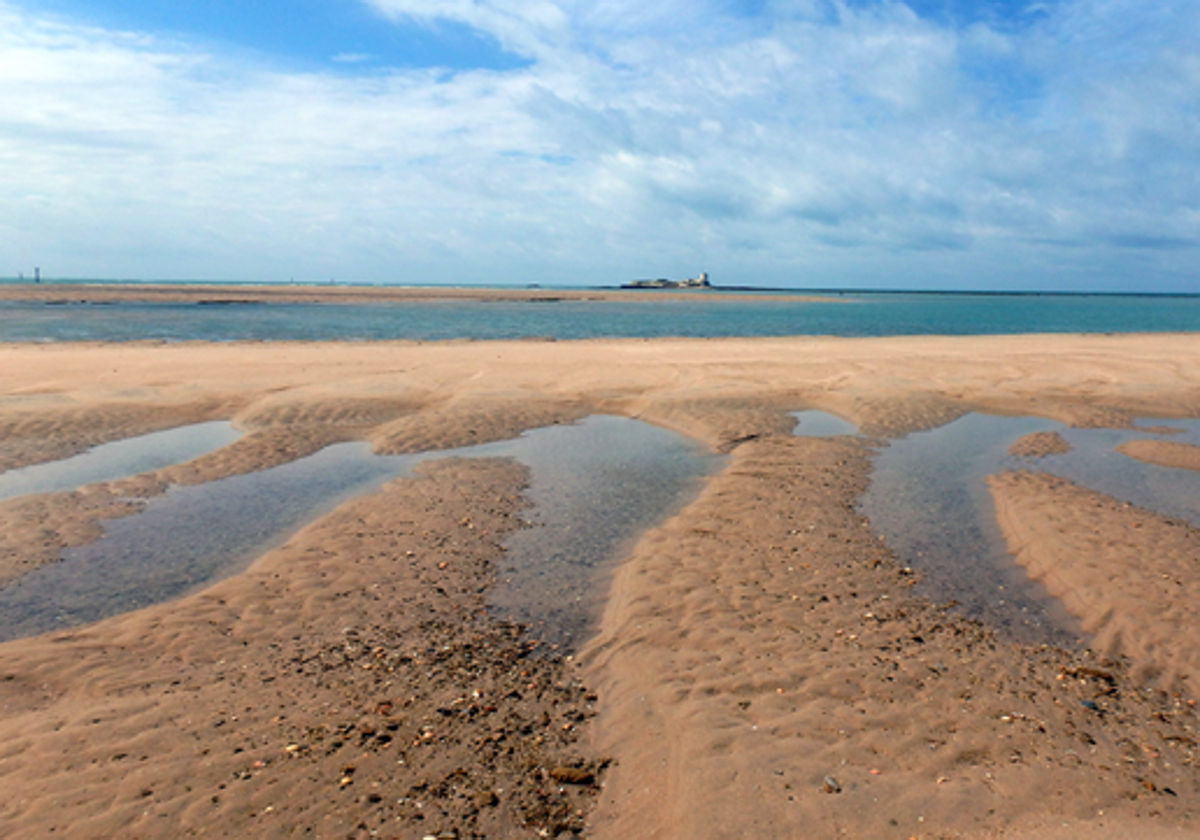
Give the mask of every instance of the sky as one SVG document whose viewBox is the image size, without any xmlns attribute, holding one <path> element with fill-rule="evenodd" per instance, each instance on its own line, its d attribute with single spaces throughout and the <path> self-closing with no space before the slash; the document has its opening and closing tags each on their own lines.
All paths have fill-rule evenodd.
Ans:
<svg viewBox="0 0 1200 840">
<path fill-rule="evenodd" d="M 0 276 L 100 278 L 425 284 L 610 285 L 646 278 L 686 278 L 705 270 L 718 286 L 1200 293 L 1200 0 L 527 0 L 0 0 Z"/>
</svg>

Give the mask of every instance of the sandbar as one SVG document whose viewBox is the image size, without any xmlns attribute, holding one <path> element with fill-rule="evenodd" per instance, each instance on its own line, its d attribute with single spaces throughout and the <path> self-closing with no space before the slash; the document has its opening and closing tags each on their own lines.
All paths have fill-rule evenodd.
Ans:
<svg viewBox="0 0 1200 840">
<path fill-rule="evenodd" d="M 1065 454 L 1071 451 L 1071 446 L 1058 432 L 1037 432 L 1022 437 L 1009 447 L 1009 454 L 1017 457 L 1032 458 L 1041 458 L 1057 454 Z"/>
<path fill-rule="evenodd" d="M 0 577 L 12 582 L 171 484 L 204 482 L 288 461 L 340 440 L 366 440 L 381 454 L 454 448 L 608 412 L 679 430 L 730 457 L 693 503 L 644 535 L 616 570 L 595 636 L 577 651 L 553 650 L 487 612 L 505 535 L 522 526 L 524 473 L 505 460 L 443 460 L 336 509 L 236 575 L 186 597 L 87 626 L 0 644 L 0 833 L 7 837 L 187 836 L 733 838 L 1200 837 L 1197 709 L 1196 529 L 1028 472 L 993 480 L 1007 537 L 1060 573 L 1065 602 L 1096 629 L 1095 643 L 1070 650 L 1016 644 L 981 624 L 913 594 L 921 573 L 899 561 L 855 508 L 869 478 L 874 445 L 975 412 L 1037 415 L 1078 427 L 1132 427 L 1138 417 L 1200 417 L 1200 338 L 1189 334 L 1004 337 L 681 339 L 530 342 L 229 343 L 0 345 L 0 468 L 58 459 L 102 442 L 193 422 L 230 419 L 246 434 L 237 443 L 187 464 L 116 482 L 0 503 Z M 858 425 L 862 437 L 793 438 L 790 411 L 825 410 Z M 1136 593 L 1125 592 L 1133 558 L 1146 558 Z"/>
<path fill-rule="evenodd" d="M 1200 446 L 1172 441 L 1148 440 L 1142 439 L 1127 442 L 1118 447 L 1118 451 L 1144 462 L 1177 469 L 1200 470 Z"/>
<path fill-rule="evenodd" d="M 0 284 L 0 300 L 37 301 L 51 304 L 133 302 L 190 303 L 209 305 L 230 305 L 260 303 L 318 303 L 322 304 L 407 303 L 446 301 L 497 301 L 538 303 L 604 301 L 608 302 L 753 301 L 768 303 L 774 301 L 828 303 L 845 302 L 832 295 L 785 294 L 775 293 L 768 295 L 717 289 L 672 290 L 668 289 L 638 290 L 614 288 L 577 289 L 469 287 L 426 287 L 304 284 L 228 285 L 199 283 L 121 284 L 79 282 L 44 284 Z"/>
</svg>

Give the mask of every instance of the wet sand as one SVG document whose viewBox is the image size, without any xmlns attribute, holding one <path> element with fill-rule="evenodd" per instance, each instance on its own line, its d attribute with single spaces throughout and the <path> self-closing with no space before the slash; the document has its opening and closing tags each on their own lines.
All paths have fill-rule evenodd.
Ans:
<svg viewBox="0 0 1200 840">
<path fill-rule="evenodd" d="M 1120 452 L 1144 462 L 1177 469 L 1200 470 L 1200 447 L 1188 444 L 1169 441 L 1147 440 L 1129 441 L 1117 448 Z"/>
<path fill-rule="evenodd" d="M 1045 581 L 1051 593 L 1082 621 L 1093 649 L 1110 658 L 1128 658 L 1138 682 L 1194 697 L 1200 695 L 1200 652 L 1188 629 L 1200 627 L 1200 531 L 1186 523 L 1148 511 L 1046 474 L 1010 473 L 989 479 L 1000 523 L 1014 556 L 1032 578 Z"/>
<path fill-rule="evenodd" d="M 1039 432 L 1027 435 L 1016 441 L 1008 450 L 1012 456 L 1027 458 L 1041 458 L 1057 454 L 1065 454 L 1071 451 L 1071 445 L 1056 432 Z"/>
<path fill-rule="evenodd" d="M 230 419 L 248 434 L 235 444 L 185 465 L 124 481 L 1 503 L 0 575 L 9 581 L 97 534 L 97 518 L 124 513 L 128 498 L 283 463 L 338 440 L 369 440 L 379 452 L 403 453 L 504 439 L 528 428 L 604 412 L 636 417 L 686 433 L 731 456 L 695 502 L 645 536 L 617 571 L 601 627 L 581 652 L 552 651 L 486 612 L 504 536 L 521 526 L 523 473 L 505 461 L 446 461 L 338 508 L 236 576 L 186 598 L 66 632 L 0 644 L 0 828 L 6 837 L 286 836 L 702 838 L 746 837 L 1199 837 L 1194 597 L 1200 582 L 1191 526 L 1121 506 L 1068 483 L 1025 473 L 993 480 L 1004 531 L 1029 569 L 1057 572 L 1067 606 L 1098 634 L 1091 649 L 1024 648 L 911 593 L 919 572 L 902 566 L 854 508 L 869 476 L 870 441 L 936 426 L 973 411 L 1044 416 L 1077 426 L 1131 427 L 1136 417 L 1200 417 L 1200 338 L 1164 335 L 945 338 L 690 340 L 479 343 L 0 345 L 0 462 L 6 469 L 73 454 L 97 443 L 200 420 Z M 866 440 L 792 438 L 790 411 L 827 410 L 859 425 Z"/>
</svg>

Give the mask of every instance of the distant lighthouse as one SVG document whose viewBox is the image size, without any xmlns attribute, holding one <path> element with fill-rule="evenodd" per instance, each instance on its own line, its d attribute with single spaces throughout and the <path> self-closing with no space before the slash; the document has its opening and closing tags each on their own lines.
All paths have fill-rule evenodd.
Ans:
<svg viewBox="0 0 1200 840">
<path fill-rule="evenodd" d="M 40 267 L 35 267 L 35 283 L 40 284 Z"/>
</svg>

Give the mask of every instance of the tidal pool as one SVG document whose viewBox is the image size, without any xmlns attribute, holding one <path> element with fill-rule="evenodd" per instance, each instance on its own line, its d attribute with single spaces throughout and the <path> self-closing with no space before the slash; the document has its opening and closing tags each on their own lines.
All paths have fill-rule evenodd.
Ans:
<svg viewBox="0 0 1200 840">
<path fill-rule="evenodd" d="M 538 638 L 570 647 L 583 640 L 597 617 L 608 589 L 606 575 L 641 533 L 680 510 L 698 494 L 705 477 L 717 471 L 726 461 L 690 439 L 643 422 L 598 415 L 577 426 L 548 427 L 501 446 L 505 452 L 531 468 L 532 480 L 528 493 L 534 505 L 529 515 L 535 526 L 515 533 L 508 540 L 502 584 L 493 590 L 492 602 L 498 615 L 535 626 Z"/>
<path fill-rule="evenodd" d="M 1116 447 L 1128 441 L 1140 439 L 1153 439 L 1200 445 L 1200 420 L 1141 419 L 1137 428 L 1130 430 L 1055 428 L 1072 447 L 1072 453 L 1042 458 L 1035 466 L 1114 497 L 1168 516 L 1185 519 L 1200 528 L 1200 472 L 1147 464 L 1116 451 Z M 1178 433 L 1155 433 L 1150 429 L 1177 428 Z"/>
<path fill-rule="evenodd" d="M 0 501 L 26 495 L 72 490 L 92 483 L 112 481 L 160 469 L 197 458 L 230 444 L 241 436 L 229 421 L 215 421 L 190 425 L 99 445 L 72 457 L 0 473 Z"/>
<path fill-rule="evenodd" d="M 858 427 L 854 424 L 828 412 L 816 410 L 808 410 L 790 413 L 798 422 L 793 431 L 794 436 L 811 437 L 824 437 L 850 435 L 858 435 Z"/>
<path fill-rule="evenodd" d="M 922 592 L 938 601 L 955 601 L 963 612 L 999 628 L 1022 642 L 1076 644 L 1082 635 L 1077 621 L 1038 583 L 1030 580 L 1008 552 L 985 479 L 988 475 L 1009 470 L 1032 470 L 1052 473 L 1124 501 L 1200 524 L 1200 473 L 1144 464 L 1114 450 L 1126 440 L 1161 437 L 1149 430 L 1073 429 L 1047 419 L 970 414 L 939 428 L 893 441 L 876 455 L 871 483 L 859 507 L 902 562 L 922 571 Z M 1012 456 L 1006 451 L 1019 437 L 1042 431 L 1056 431 L 1073 446 L 1070 453 L 1030 459 Z M 1169 438 L 1190 443 L 1200 439 L 1200 421 L 1161 421 L 1184 431 Z"/>
<path fill-rule="evenodd" d="M 540 428 L 513 440 L 459 449 L 402 456 L 375 456 L 365 443 L 338 443 L 315 454 L 272 469 L 194 486 L 172 486 L 164 495 L 148 500 L 142 513 L 106 522 L 102 539 L 66 553 L 62 562 L 41 568 L 0 590 L 0 639 L 13 639 L 82 624 L 182 596 L 244 569 L 252 560 L 349 498 L 376 490 L 389 480 L 408 475 L 421 462 L 448 457 L 511 457 L 531 468 L 532 527 L 509 539 L 502 584 L 495 589 L 495 608 L 501 616 L 537 624 L 542 640 L 568 643 L 595 618 L 598 574 L 630 539 L 686 502 L 722 460 L 684 437 L 626 417 L 593 416 L 576 425 Z"/>
</svg>

